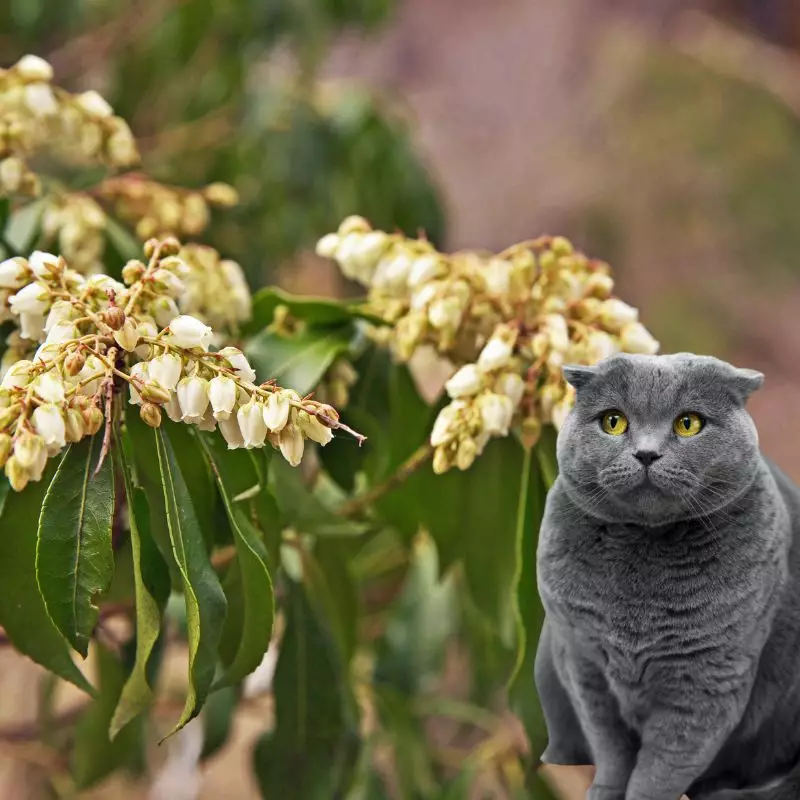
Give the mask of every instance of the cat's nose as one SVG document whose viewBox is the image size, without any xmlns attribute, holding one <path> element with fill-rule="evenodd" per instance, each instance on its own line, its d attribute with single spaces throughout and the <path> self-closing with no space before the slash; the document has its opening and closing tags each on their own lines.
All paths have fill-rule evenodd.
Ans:
<svg viewBox="0 0 800 800">
<path fill-rule="evenodd" d="M 661 454 L 651 450 L 640 450 L 633 453 L 634 457 L 642 463 L 646 467 L 661 457 Z"/>
</svg>

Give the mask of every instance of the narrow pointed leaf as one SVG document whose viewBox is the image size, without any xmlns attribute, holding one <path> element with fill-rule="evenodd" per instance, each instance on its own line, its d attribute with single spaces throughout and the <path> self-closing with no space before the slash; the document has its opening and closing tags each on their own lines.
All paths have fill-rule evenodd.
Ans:
<svg viewBox="0 0 800 800">
<path fill-rule="evenodd" d="M 151 537 L 149 529 L 149 511 L 143 490 L 134 487 L 126 453 L 123 445 L 119 450 L 127 500 L 132 551 L 136 613 L 136 648 L 133 668 L 121 691 L 117 705 L 110 723 L 109 736 L 113 740 L 126 725 L 153 702 L 153 692 L 147 678 L 148 663 L 161 631 L 161 621 L 170 590 L 170 583 L 168 570 Z"/>
<path fill-rule="evenodd" d="M 30 484 L 23 493 L 9 491 L 0 516 L 0 585 L 4 589 L 0 593 L 0 622 L 14 647 L 44 667 L 85 691 L 92 693 L 92 688 L 71 658 L 67 643 L 50 618 L 36 582 L 36 534 L 40 509 L 56 467 L 53 461 L 40 483 Z"/>
<path fill-rule="evenodd" d="M 95 474 L 101 454 L 103 437 L 99 434 L 68 446 L 45 497 L 39 521 L 36 560 L 37 581 L 49 615 L 57 627 L 75 649 L 85 657 L 90 639 L 98 618 L 98 610 L 93 599 L 109 587 L 114 567 L 111 537 L 114 509 L 114 486 L 113 459 L 105 457 L 99 471 Z"/>
<path fill-rule="evenodd" d="M 270 643 L 274 614 L 273 590 L 265 545 L 245 513 L 247 505 L 235 502 L 235 498 L 258 484 L 258 476 L 247 451 L 229 451 L 221 437 L 213 435 L 206 436 L 200 435 L 198 439 L 213 471 L 225 506 L 234 536 L 243 601 L 241 626 L 236 653 L 218 685 L 223 686 L 237 683 L 259 666 Z"/>
<path fill-rule="evenodd" d="M 166 514 L 172 548 L 182 581 L 186 607 L 187 630 L 189 643 L 189 688 L 184 710 L 172 734 L 178 730 L 200 712 L 213 680 L 217 658 L 217 648 L 223 627 L 226 609 L 225 597 L 216 574 L 210 563 L 192 500 L 180 471 L 174 452 L 164 431 L 158 428 L 154 434 L 163 488 Z"/>
</svg>

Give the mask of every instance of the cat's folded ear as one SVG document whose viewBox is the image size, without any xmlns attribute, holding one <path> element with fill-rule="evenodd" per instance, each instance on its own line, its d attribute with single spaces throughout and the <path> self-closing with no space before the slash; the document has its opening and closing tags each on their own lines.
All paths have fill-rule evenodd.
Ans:
<svg viewBox="0 0 800 800">
<path fill-rule="evenodd" d="M 733 373 L 730 379 L 731 385 L 737 396 L 743 403 L 755 391 L 761 387 L 764 381 L 764 377 L 763 373 L 751 369 L 741 368 L 733 368 Z"/>
<path fill-rule="evenodd" d="M 564 365 L 562 370 L 565 380 L 577 390 L 585 386 L 593 380 L 599 372 L 595 366 L 575 365 Z"/>
</svg>

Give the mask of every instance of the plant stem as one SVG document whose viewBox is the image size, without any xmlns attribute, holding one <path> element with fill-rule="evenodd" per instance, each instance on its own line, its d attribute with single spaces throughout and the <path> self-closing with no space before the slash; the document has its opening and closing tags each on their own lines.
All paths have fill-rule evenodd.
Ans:
<svg viewBox="0 0 800 800">
<path fill-rule="evenodd" d="M 362 494 L 344 503 L 338 510 L 339 515 L 347 517 L 355 516 L 363 512 L 366 508 L 388 492 L 404 482 L 419 468 L 433 456 L 433 448 L 428 442 L 421 446 L 384 481 L 376 485 Z"/>
</svg>

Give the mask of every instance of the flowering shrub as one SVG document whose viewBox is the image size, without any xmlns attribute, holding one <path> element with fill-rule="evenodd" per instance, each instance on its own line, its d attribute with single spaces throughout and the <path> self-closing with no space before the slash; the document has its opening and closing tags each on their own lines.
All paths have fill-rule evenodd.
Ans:
<svg viewBox="0 0 800 800">
<path fill-rule="evenodd" d="M 373 229 L 364 218 L 351 216 L 316 246 L 367 293 L 355 302 L 293 296 L 268 286 L 252 295 L 239 265 L 208 245 L 189 240 L 206 232 L 213 211 L 237 204 L 236 190 L 219 182 L 195 190 L 165 185 L 141 173 L 117 172 L 137 163 L 137 146 L 126 123 L 94 92 L 72 95 L 54 85 L 48 62 L 28 55 L 0 74 L 0 467 L 0 622 L 11 645 L 61 678 L 95 695 L 75 733 L 72 781 L 79 789 L 102 778 L 150 739 L 169 736 L 200 715 L 208 743 L 221 697 L 229 723 L 239 697 L 267 669 L 276 718 L 255 747 L 254 768 L 264 797 L 352 797 L 366 783 L 397 784 L 399 797 L 466 796 L 473 779 L 489 777 L 545 797 L 534 770 L 541 731 L 531 669 L 540 618 L 533 557 L 544 495 L 555 472 L 553 438 L 573 402 L 560 370 L 566 362 L 591 363 L 618 351 L 654 353 L 658 346 L 633 309 L 616 296 L 609 266 L 580 254 L 565 238 L 544 236 L 497 253 L 441 253 L 429 241 Z M 187 645 L 184 705 L 177 722 L 150 713 L 160 698 L 155 678 L 167 634 L 177 630 Z M 436 764 L 423 721 L 452 715 L 485 737 L 458 765 Z M 434 692 L 446 648 L 457 640 L 467 645 L 476 691 L 459 704 Z M 106 168 L 97 184 L 79 189 L 39 167 L 52 163 Z M 446 371 L 437 400 L 418 390 L 420 357 Z M 519 716 L 530 740 L 528 749 L 507 734 L 506 704 Z M 119 614 L 129 623 L 122 643 L 110 641 L 104 621 Z M 77 667 L 74 653 L 90 659 Z"/>
</svg>

